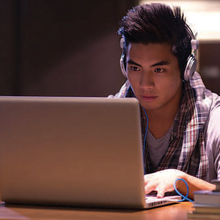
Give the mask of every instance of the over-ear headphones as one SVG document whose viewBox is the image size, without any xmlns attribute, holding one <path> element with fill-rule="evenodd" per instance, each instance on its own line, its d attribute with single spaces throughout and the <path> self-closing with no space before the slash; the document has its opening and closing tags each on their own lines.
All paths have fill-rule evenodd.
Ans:
<svg viewBox="0 0 220 220">
<path fill-rule="evenodd" d="M 127 78 L 127 73 L 125 69 L 125 56 L 126 55 L 122 54 L 120 60 L 120 64 L 121 70 L 124 76 Z"/>
<path fill-rule="evenodd" d="M 126 63 L 125 62 L 125 55 L 122 51 L 122 54 L 120 60 L 120 64 L 121 70 L 124 76 L 127 78 L 127 73 L 125 67 Z M 123 51 L 124 46 L 124 42 L 125 42 L 124 38 L 122 37 L 120 41 L 120 46 Z"/>
<path fill-rule="evenodd" d="M 197 61 L 195 57 L 195 53 L 198 48 L 198 40 L 194 39 L 192 39 L 191 42 L 192 53 L 191 54 L 187 59 L 187 62 L 184 73 L 184 80 L 186 81 L 190 80 L 196 70 L 197 66 Z"/>
<path fill-rule="evenodd" d="M 190 80 L 196 70 L 197 66 L 197 61 L 195 55 L 195 53 L 198 48 L 198 44 L 199 44 L 198 40 L 194 39 L 192 39 L 191 42 L 192 53 L 190 55 L 187 59 L 187 62 L 184 73 L 184 80 L 186 81 Z M 127 78 L 127 73 L 125 67 L 126 63 L 125 62 L 125 55 L 123 52 L 120 59 L 120 64 L 121 70 L 124 76 Z M 123 50 L 124 46 L 124 38 L 122 37 L 120 41 L 120 46 Z"/>
</svg>

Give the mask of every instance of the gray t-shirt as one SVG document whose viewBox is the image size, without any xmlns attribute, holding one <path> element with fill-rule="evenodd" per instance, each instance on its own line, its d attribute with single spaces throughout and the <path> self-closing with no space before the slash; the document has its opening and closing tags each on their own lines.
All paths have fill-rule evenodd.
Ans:
<svg viewBox="0 0 220 220">
<path fill-rule="evenodd" d="M 159 163 L 161 159 L 165 153 L 169 144 L 170 134 L 172 130 L 173 126 L 171 126 L 171 127 L 165 135 L 158 139 L 154 137 L 150 130 L 147 131 L 147 141 L 148 151 L 152 162 L 154 167 L 158 167 Z"/>
</svg>

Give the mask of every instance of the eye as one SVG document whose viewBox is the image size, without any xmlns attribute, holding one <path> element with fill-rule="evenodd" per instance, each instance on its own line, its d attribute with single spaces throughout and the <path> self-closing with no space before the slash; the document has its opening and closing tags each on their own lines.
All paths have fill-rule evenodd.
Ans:
<svg viewBox="0 0 220 220">
<path fill-rule="evenodd" d="M 133 66 L 129 65 L 128 68 L 129 71 L 135 71 L 133 72 L 140 71 L 140 68 L 137 66 Z"/>
<path fill-rule="evenodd" d="M 154 72 L 159 73 L 161 73 L 165 71 L 163 68 L 156 68 L 154 71 Z"/>
</svg>

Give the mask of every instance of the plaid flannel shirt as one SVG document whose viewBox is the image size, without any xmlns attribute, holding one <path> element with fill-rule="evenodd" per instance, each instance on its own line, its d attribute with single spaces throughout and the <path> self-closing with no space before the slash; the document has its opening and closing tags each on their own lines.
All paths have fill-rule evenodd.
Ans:
<svg viewBox="0 0 220 220">
<path fill-rule="evenodd" d="M 206 123 L 209 117 L 211 107 L 213 100 L 213 95 L 210 91 L 206 89 L 199 74 L 196 72 L 193 76 L 190 82 L 183 82 L 183 91 L 180 105 L 175 117 L 173 127 L 170 138 L 169 145 L 166 152 L 163 156 L 156 170 L 154 169 L 149 156 L 148 147 L 145 148 L 145 167 L 146 173 L 150 173 L 161 170 L 171 168 L 181 170 L 189 174 L 206 180 L 208 168 L 208 160 L 206 152 L 204 139 Z M 126 82 L 115 96 L 111 96 L 109 97 L 120 98 L 135 97 L 128 80 Z M 143 114 L 141 114 L 142 122 L 142 137 L 144 137 L 146 122 Z"/>
</svg>

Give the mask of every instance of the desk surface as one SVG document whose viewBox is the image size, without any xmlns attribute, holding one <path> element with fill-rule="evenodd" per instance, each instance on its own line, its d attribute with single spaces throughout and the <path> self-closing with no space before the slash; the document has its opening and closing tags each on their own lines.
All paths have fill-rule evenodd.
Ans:
<svg viewBox="0 0 220 220">
<path fill-rule="evenodd" d="M 117 220 L 147 220 L 145 219 L 152 220 L 186 220 L 188 211 L 192 210 L 192 204 L 188 202 L 184 202 L 178 204 L 161 207 L 148 210 L 138 211 L 121 210 L 101 209 L 94 209 L 72 208 L 64 208 L 44 207 L 38 206 L 40 207 L 26 206 L 9 206 L 3 207 L 5 206 L 0 207 L 0 219 L 34 219 L 43 220 L 54 219 L 58 220 L 58 219 L 93 220 L 108 220 L 112 219 Z"/>
</svg>

